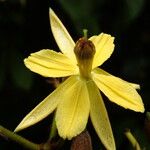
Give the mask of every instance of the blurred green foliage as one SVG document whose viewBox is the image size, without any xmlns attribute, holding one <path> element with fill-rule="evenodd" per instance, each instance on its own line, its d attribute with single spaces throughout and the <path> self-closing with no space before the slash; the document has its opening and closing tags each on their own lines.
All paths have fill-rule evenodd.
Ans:
<svg viewBox="0 0 150 150">
<path fill-rule="evenodd" d="M 23 54 L 23 48 L 25 44 L 24 42 L 25 38 L 22 34 L 23 34 L 24 25 L 25 21 L 24 6 L 22 2 L 23 1 L 1 1 L 0 4 L 0 11 L 1 15 L 0 20 L 0 34 L 1 32 L 0 41 L 0 47 L 1 51 L 0 60 L 1 60 L 0 65 L 1 70 L 0 73 L 0 90 L 5 86 L 5 82 L 7 82 L 8 78 L 15 84 L 13 85 L 19 88 L 26 89 L 30 89 L 30 88 L 32 84 L 32 76 L 30 72 L 24 67 L 23 62 L 24 57 Z"/>
<path fill-rule="evenodd" d="M 150 4 L 149 0 L 97 0 L 57 0 L 59 1 L 47 0 L 43 1 L 37 0 L 1 0 L 0 3 L 0 95 L 0 124 L 13 130 L 17 124 L 23 117 L 29 111 L 53 90 L 53 87 L 48 84 L 43 77 L 37 75 L 26 69 L 23 63 L 23 59 L 33 52 L 46 48 L 59 50 L 57 46 L 50 30 L 48 12 L 51 6 L 58 15 L 73 37 L 76 41 L 82 34 L 82 29 L 87 28 L 89 32 L 89 36 L 103 32 L 111 34 L 116 37 L 115 44 L 115 51 L 110 60 L 109 60 L 102 66 L 107 71 L 126 80 L 131 81 L 136 83 L 140 83 L 141 87 L 140 93 L 144 101 L 146 110 L 150 111 L 150 104 L 149 99 L 150 95 L 149 72 L 150 67 L 148 50 L 149 51 L 150 47 L 149 14 Z M 144 124 L 145 114 L 136 113 L 119 107 L 107 101 L 107 98 L 104 98 L 108 111 L 116 140 L 118 150 L 126 150 L 131 148 L 123 133 L 125 128 L 130 128 L 133 133 L 137 138 L 142 148 L 146 147 L 146 150 L 150 149 L 150 145 L 144 131 Z M 47 137 L 46 133 L 50 130 L 47 126 L 49 123 L 48 119 L 32 127 L 21 134 L 34 141 L 41 142 Z M 91 132 L 93 143 L 95 149 L 102 147 L 90 123 L 89 123 L 88 128 Z M 0 149 L 10 149 L 10 145 L 17 149 L 18 145 L 9 144 L 0 138 Z"/>
</svg>

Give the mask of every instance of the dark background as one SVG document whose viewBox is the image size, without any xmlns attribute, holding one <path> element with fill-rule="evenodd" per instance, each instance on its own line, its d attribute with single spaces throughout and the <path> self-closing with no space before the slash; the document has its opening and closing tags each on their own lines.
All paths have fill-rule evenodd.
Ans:
<svg viewBox="0 0 150 150">
<path fill-rule="evenodd" d="M 82 29 L 87 27 L 89 36 L 103 32 L 110 34 L 115 36 L 115 50 L 111 58 L 101 66 L 107 71 L 128 81 L 138 83 L 142 86 L 139 92 L 142 96 L 146 111 L 150 111 L 150 90 L 149 75 L 150 64 L 149 60 L 150 42 L 150 20 L 149 18 L 150 0 L 66 0 L 46 0 L 42 1 L 38 0 L 0 0 L 0 124 L 13 131 L 17 125 L 25 115 L 50 93 L 55 88 L 47 82 L 47 79 L 29 71 L 23 64 L 23 59 L 28 56 L 31 52 L 35 52 L 45 48 L 59 50 L 55 42 L 50 29 L 49 20 L 49 6 L 53 9 L 59 17 L 70 33 L 75 41 L 82 36 Z M 138 140 L 142 148 L 143 149 L 150 150 L 150 145 L 144 129 L 145 125 L 145 114 L 133 112 L 120 107 L 110 102 L 104 96 L 104 99 L 109 115 L 115 138 L 117 147 L 117 150 L 126 150 L 131 148 L 129 143 L 123 133 L 124 133 L 125 128 L 130 128 L 132 132 Z M 47 139 L 51 121 L 51 116 L 50 116 L 37 124 L 23 131 L 19 132 L 19 134 L 37 143 L 42 143 Z M 13 142 L 5 140 L 0 137 L 0 150 L 13 149 L 15 150 L 23 148 Z M 92 137 L 93 145 L 94 149 L 103 149 L 97 136 L 90 122 L 88 125 L 88 129 Z M 65 149 L 71 144 L 67 141 Z"/>
</svg>

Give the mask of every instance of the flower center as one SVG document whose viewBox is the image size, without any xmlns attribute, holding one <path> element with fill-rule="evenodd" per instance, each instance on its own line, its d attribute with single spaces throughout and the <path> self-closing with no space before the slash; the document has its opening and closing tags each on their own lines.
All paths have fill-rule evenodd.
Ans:
<svg viewBox="0 0 150 150">
<path fill-rule="evenodd" d="M 74 50 L 74 52 L 76 56 L 80 72 L 80 75 L 85 78 L 90 78 L 91 76 L 92 65 L 95 52 L 95 47 L 93 43 L 85 37 L 81 38 L 76 42 L 76 44 Z"/>
</svg>

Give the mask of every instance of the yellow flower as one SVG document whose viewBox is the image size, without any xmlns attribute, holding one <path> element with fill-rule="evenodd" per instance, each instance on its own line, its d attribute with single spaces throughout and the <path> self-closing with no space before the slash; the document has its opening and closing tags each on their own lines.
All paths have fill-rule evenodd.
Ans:
<svg viewBox="0 0 150 150">
<path fill-rule="evenodd" d="M 107 96 L 109 100 L 125 108 L 133 110 L 139 112 L 144 112 L 144 108 L 142 100 L 136 89 L 139 88 L 139 85 L 127 82 L 106 72 L 98 67 L 104 63 L 111 55 L 114 49 L 114 38 L 110 35 L 102 33 L 98 35 L 88 38 L 90 39 L 82 38 L 75 44 L 71 37 L 62 23 L 53 11 L 54 10 L 50 9 L 50 23 L 53 35 L 62 53 L 54 52 L 56 51 L 45 49 L 35 53 L 32 53 L 29 57 L 24 60 L 26 67 L 32 71 L 46 77 L 63 77 L 70 76 L 57 88 L 29 113 L 21 122 L 17 127 L 15 131 L 18 131 L 28 127 L 38 122 L 47 116 L 51 113 L 56 109 L 56 125 L 60 136 L 65 139 L 66 138 L 70 139 L 81 133 L 85 129 L 89 115 L 93 125 L 100 139 L 105 146 L 109 150 L 115 150 L 115 144 L 113 135 L 106 109 L 101 96 L 99 89 Z"/>
</svg>

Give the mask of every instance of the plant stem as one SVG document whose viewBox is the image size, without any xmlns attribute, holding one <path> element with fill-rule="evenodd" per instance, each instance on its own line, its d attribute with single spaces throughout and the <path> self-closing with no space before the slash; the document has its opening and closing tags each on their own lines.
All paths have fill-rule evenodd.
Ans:
<svg viewBox="0 0 150 150">
<path fill-rule="evenodd" d="M 126 129 L 125 133 L 124 133 L 126 137 L 127 137 L 131 144 L 134 150 L 141 150 L 139 143 L 137 141 L 130 131 L 129 129 Z"/>
<path fill-rule="evenodd" d="M 54 114 L 52 124 L 49 136 L 49 139 L 47 140 L 51 141 L 53 137 L 54 138 L 56 136 L 57 132 L 57 130 L 55 118 L 55 112 Z"/>
<path fill-rule="evenodd" d="M 146 112 L 146 117 L 149 122 L 150 120 L 150 112 Z"/>
<path fill-rule="evenodd" d="M 86 38 L 88 38 L 88 33 L 87 35 L 88 31 L 87 29 L 83 29 L 83 34 L 84 38 L 88 39 Z"/>
<path fill-rule="evenodd" d="M 39 145 L 29 141 L 29 140 L 26 139 L 22 137 L 7 129 L 2 126 L 0 126 L 0 135 L 9 139 L 19 144 L 28 149 L 33 150 L 39 150 L 40 148 L 40 146 Z"/>
</svg>

